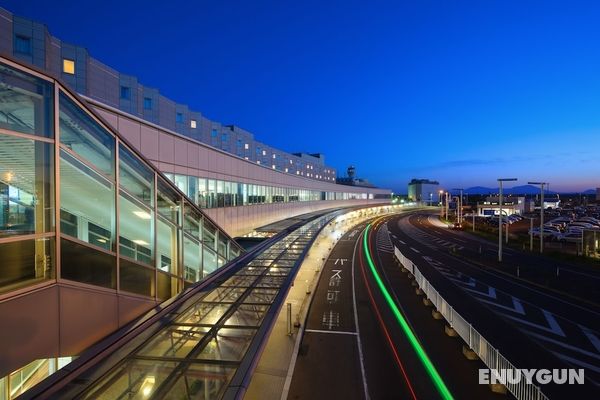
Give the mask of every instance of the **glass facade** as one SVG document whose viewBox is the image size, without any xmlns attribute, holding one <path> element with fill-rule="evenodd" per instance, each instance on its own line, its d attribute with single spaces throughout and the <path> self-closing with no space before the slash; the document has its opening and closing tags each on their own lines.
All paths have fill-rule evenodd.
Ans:
<svg viewBox="0 0 600 400">
<path fill-rule="evenodd" d="M 201 208 L 212 208 L 225 207 L 272 203 L 282 203 L 304 201 L 339 200 L 366 199 L 374 199 L 373 193 L 339 192 L 328 192 L 303 189 L 251 184 L 209 179 L 177 174 L 164 174 L 182 191 Z M 389 199 L 389 195 L 384 195 Z"/>
<path fill-rule="evenodd" d="M 165 299 L 177 294 L 183 287 L 201 279 L 240 254 L 240 247 L 206 218 L 195 204 L 187 203 L 183 194 L 100 122 L 75 98 L 61 88 L 52 80 L 36 76 L 22 67 L 0 63 L 0 166 L 0 253 L 3 257 L 0 267 L 0 293 L 55 279 L 65 279 L 142 296 Z M 196 195 L 193 202 L 197 202 L 198 182 L 187 178 L 177 184 Z"/>
</svg>

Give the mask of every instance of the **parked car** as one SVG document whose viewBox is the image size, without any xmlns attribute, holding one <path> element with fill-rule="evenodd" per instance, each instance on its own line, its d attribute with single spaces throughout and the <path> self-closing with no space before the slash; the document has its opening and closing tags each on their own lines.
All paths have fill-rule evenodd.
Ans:
<svg viewBox="0 0 600 400">
<path fill-rule="evenodd" d="M 582 239 L 582 233 L 572 232 L 568 232 L 558 237 L 558 240 L 562 242 L 566 242 L 581 243 Z"/>
</svg>

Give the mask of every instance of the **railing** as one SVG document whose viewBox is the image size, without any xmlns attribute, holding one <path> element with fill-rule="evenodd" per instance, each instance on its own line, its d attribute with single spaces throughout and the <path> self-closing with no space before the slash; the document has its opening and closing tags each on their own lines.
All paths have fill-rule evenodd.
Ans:
<svg viewBox="0 0 600 400">
<path fill-rule="evenodd" d="M 418 285 L 435 307 L 439 311 L 449 324 L 475 353 L 488 368 L 496 371 L 505 370 L 519 371 L 514 373 L 522 373 L 494 347 L 464 318 L 447 302 L 423 275 L 416 265 L 409 259 L 402 254 L 398 248 L 394 246 L 394 253 L 396 258 L 404 268 L 406 268 L 414 277 Z M 518 379 L 506 379 L 505 386 L 517 399 L 530 400 L 548 400 L 548 397 L 543 393 L 539 387 L 531 383 L 527 383 L 526 379 L 523 377 L 516 382 L 512 383 Z"/>
</svg>

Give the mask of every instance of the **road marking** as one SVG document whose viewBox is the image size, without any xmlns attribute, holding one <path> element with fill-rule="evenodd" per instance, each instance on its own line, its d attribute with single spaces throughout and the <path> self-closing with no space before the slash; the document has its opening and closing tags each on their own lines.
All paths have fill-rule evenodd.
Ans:
<svg viewBox="0 0 600 400">
<path fill-rule="evenodd" d="M 559 336 L 566 337 L 565 333 L 560 327 L 552 314 L 546 310 L 541 309 L 548 323 L 548 327 L 535 323 L 513 316 L 502 313 L 502 315 L 506 317 L 528 326 L 534 327 Z M 500 307 L 506 308 L 504 305 Z"/>
<path fill-rule="evenodd" d="M 356 254 L 357 247 L 360 242 L 360 234 L 358 240 L 356 240 L 352 256 L 351 271 L 352 296 L 353 302 L 353 307 L 355 324 L 358 351 L 364 392 L 364 396 L 365 400 L 370 400 L 367 384 L 365 367 L 364 366 L 364 358 L 362 350 L 362 346 L 360 334 L 356 301 L 355 280 L 355 269 L 354 269 Z"/>
<path fill-rule="evenodd" d="M 583 326 L 579 325 L 583 332 L 595 348 L 600 352 L 600 341 L 596 335 L 589 329 Z"/>
<path fill-rule="evenodd" d="M 411 249 L 412 250 L 417 253 L 419 253 L 421 252 L 416 249 L 412 247 L 410 247 Z"/>
<path fill-rule="evenodd" d="M 317 333 L 334 334 L 340 334 L 357 336 L 358 334 L 357 332 L 337 331 L 333 331 L 313 329 L 306 329 L 305 332 Z"/>
</svg>

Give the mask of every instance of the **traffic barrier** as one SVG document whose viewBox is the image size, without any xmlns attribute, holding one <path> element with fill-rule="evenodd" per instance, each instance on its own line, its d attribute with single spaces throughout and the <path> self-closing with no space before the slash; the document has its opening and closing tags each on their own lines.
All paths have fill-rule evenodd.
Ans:
<svg viewBox="0 0 600 400">
<path fill-rule="evenodd" d="M 506 370 L 511 369 L 515 371 L 520 371 L 495 348 L 467 321 L 445 300 L 423 275 L 416 265 L 409 259 L 402 254 L 398 248 L 394 245 L 394 255 L 401 265 L 405 268 L 413 275 L 418 287 L 422 289 L 426 296 L 433 304 L 436 310 L 441 314 L 448 323 L 450 328 L 454 330 L 489 369 L 498 370 Z M 518 400 L 548 400 L 548 398 L 541 390 L 539 386 L 526 382 L 526 379 L 521 379 L 516 383 L 512 383 L 509 379 L 506 383 L 506 387 Z"/>
</svg>

